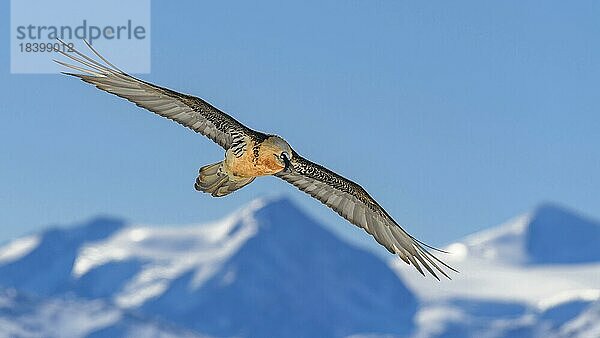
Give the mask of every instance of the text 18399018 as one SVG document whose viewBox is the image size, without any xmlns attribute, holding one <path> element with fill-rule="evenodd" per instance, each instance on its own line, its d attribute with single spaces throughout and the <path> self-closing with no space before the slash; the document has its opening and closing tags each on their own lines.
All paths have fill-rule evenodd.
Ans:
<svg viewBox="0 0 600 338">
<path fill-rule="evenodd" d="M 19 51 L 22 53 L 34 53 L 55 52 L 59 51 L 66 52 L 72 52 L 73 50 L 74 44 L 72 43 L 63 44 L 57 41 L 58 42 L 28 42 L 24 43 L 22 42 L 18 44 Z"/>
</svg>

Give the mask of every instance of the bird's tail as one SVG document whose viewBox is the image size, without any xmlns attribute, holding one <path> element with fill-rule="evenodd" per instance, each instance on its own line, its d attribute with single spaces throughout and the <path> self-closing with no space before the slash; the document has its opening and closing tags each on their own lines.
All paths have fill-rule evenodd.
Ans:
<svg viewBox="0 0 600 338">
<path fill-rule="evenodd" d="M 214 197 L 221 197 L 229 194 L 234 191 L 239 189 L 250 183 L 254 180 L 254 177 L 250 178 L 235 178 L 223 171 L 223 161 L 205 166 L 200 169 L 195 184 L 195 189 L 202 192 L 209 193 Z"/>
</svg>

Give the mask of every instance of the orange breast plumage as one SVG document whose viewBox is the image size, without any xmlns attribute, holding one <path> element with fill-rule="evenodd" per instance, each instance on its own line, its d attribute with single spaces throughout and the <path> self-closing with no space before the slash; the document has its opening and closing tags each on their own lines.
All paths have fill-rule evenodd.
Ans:
<svg viewBox="0 0 600 338">
<path fill-rule="evenodd" d="M 227 171 L 237 177 L 246 178 L 270 175 L 274 174 L 284 169 L 284 166 L 275 158 L 276 150 L 266 144 L 259 144 L 257 153 L 253 151 L 257 146 L 255 142 L 252 147 L 248 146 L 248 150 L 241 156 L 237 157 L 232 153 L 228 151 L 226 155 L 225 166 Z"/>
</svg>

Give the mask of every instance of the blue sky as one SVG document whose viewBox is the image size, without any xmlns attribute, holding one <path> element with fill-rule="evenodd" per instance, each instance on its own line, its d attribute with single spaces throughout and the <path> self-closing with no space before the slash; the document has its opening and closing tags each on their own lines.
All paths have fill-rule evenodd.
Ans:
<svg viewBox="0 0 600 338">
<path fill-rule="evenodd" d="M 205 98 L 252 128 L 283 135 L 298 152 L 362 184 L 401 224 L 424 241 L 440 245 L 502 221 L 548 200 L 563 204 L 600 219 L 600 5 L 593 1 L 566 2 L 478 1 L 446 2 L 368 1 L 283 3 L 276 1 L 238 2 L 180 2 L 152 1 L 152 73 L 140 76 L 146 80 Z M 10 75 L 8 20 L 2 20 L 0 36 L 6 48 L 0 49 L 1 126 L 0 189 L 0 242 L 54 224 L 67 224 L 99 214 L 119 215 L 137 223 L 176 224 L 214 220 L 258 196 L 289 195 L 315 217 L 347 235 L 368 239 L 332 212 L 276 178 L 263 178 L 227 198 L 215 199 L 192 189 L 198 168 L 221 159 L 224 152 L 208 140 L 177 125 L 72 79 L 57 75 Z M 9 2 L 0 3 L 0 12 L 8 16 Z"/>
</svg>

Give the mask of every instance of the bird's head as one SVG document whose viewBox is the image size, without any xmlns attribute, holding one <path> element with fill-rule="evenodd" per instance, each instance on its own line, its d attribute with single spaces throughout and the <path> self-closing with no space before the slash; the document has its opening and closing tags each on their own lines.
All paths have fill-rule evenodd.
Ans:
<svg viewBox="0 0 600 338">
<path fill-rule="evenodd" d="M 265 151 L 264 157 L 265 156 L 270 159 L 274 159 L 273 165 L 277 167 L 277 172 L 285 171 L 289 172 L 291 169 L 292 149 L 286 141 L 280 137 L 275 135 L 271 136 L 264 141 L 261 147 L 261 152 Z"/>
</svg>

